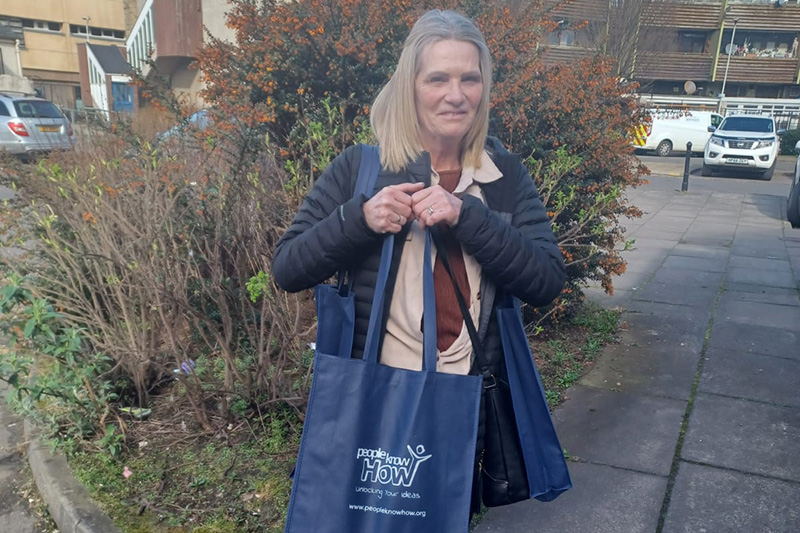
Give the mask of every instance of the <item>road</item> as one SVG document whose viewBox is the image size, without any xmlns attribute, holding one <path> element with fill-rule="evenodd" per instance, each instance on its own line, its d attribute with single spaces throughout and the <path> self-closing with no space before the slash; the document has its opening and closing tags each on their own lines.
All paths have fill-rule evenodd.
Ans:
<svg viewBox="0 0 800 533">
<path fill-rule="evenodd" d="M 780 156 L 777 167 L 772 180 L 768 181 L 761 180 L 757 175 L 731 172 L 713 177 L 701 177 L 702 157 L 695 156 L 691 158 L 689 191 L 717 191 L 744 194 L 764 194 L 787 197 L 791 183 L 796 158 L 789 156 Z M 652 190 L 672 190 L 680 187 L 684 169 L 685 159 L 683 154 L 676 154 L 668 157 L 662 157 L 651 155 L 641 155 L 637 156 L 651 171 L 650 181 Z"/>
</svg>

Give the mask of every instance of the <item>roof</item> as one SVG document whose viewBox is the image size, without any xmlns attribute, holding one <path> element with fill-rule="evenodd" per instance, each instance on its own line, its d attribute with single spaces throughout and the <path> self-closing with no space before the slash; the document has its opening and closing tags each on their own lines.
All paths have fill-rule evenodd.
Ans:
<svg viewBox="0 0 800 533">
<path fill-rule="evenodd" d="M 103 70 L 107 74 L 130 74 L 132 69 L 123 56 L 119 48 L 114 45 L 99 45 L 86 43 L 100 64 Z"/>
</svg>

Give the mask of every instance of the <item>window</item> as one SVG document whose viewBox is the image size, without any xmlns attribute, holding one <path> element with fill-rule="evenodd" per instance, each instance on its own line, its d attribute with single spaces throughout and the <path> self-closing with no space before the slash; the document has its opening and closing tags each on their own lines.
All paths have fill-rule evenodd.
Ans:
<svg viewBox="0 0 800 533">
<path fill-rule="evenodd" d="M 62 23 L 58 22 L 44 21 L 40 20 L 26 19 L 22 19 L 22 24 L 23 28 L 27 29 L 31 29 L 43 31 L 56 32 L 61 32 Z"/>
<path fill-rule="evenodd" d="M 712 114 L 711 119 L 711 125 L 715 127 L 718 127 L 721 122 L 723 118 L 722 116 Z"/>
<path fill-rule="evenodd" d="M 678 37 L 678 51 L 685 53 L 703 53 L 707 51 L 707 42 L 708 44 L 707 34 L 703 32 L 679 32 Z"/>
<path fill-rule="evenodd" d="M 55 105 L 50 102 L 34 100 L 19 100 L 13 102 L 14 107 L 18 116 L 21 118 L 62 118 L 62 114 Z"/>
<path fill-rule="evenodd" d="M 105 28 L 91 27 L 89 27 L 89 34 L 93 37 L 122 40 L 125 40 L 125 32 L 121 30 L 117 30 Z M 70 24 L 70 33 L 73 35 L 86 36 L 87 30 L 86 25 Z"/>
<path fill-rule="evenodd" d="M 5 103 L 4 102 L 0 102 L 0 116 L 10 116 L 10 113 Z"/>
</svg>

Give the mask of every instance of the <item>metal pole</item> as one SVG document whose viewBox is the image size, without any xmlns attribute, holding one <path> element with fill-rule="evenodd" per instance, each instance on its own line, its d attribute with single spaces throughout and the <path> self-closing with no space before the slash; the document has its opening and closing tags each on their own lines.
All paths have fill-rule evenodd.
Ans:
<svg viewBox="0 0 800 533">
<path fill-rule="evenodd" d="M 730 44 L 730 49 L 728 52 L 728 56 L 726 61 L 726 65 L 724 73 L 722 89 L 719 97 L 718 112 L 722 111 L 721 110 L 722 100 L 725 96 L 725 91 L 730 60 L 734 50 L 733 50 L 736 27 L 738 23 L 738 19 L 734 19 L 733 29 Z"/>
<path fill-rule="evenodd" d="M 85 26 L 86 30 L 86 41 L 88 44 L 89 40 L 90 34 L 89 22 L 91 21 L 91 17 L 82 17 L 82 19 L 86 22 Z"/>
<path fill-rule="evenodd" d="M 689 180 L 690 166 L 690 162 L 692 154 L 691 150 L 692 146 L 692 142 L 687 142 L 686 149 L 684 172 L 682 184 L 681 189 L 682 192 L 686 192 L 688 190 Z"/>
</svg>

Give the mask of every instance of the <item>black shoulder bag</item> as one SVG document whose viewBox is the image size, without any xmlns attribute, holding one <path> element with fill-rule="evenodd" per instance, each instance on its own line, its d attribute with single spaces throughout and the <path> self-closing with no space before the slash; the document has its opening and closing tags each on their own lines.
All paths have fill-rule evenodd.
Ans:
<svg viewBox="0 0 800 533">
<path fill-rule="evenodd" d="M 484 377 L 483 398 L 485 413 L 484 447 L 481 460 L 478 467 L 480 476 L 479 480 L 483 503 L 488 507 L 502 506 L 530 499 L 530 491 L 515 418 L 510 388 L 505 375 L 506 371 L 504 362 L 499 377 L 493 374 L 465 300 L 454 277 L 446 250 L 437 237 L 436 232 L 432 231 L 433 239 L 444 266 L 453 284 L 461 312 L 472 343 L 478 368 Z"/>
</svg>

